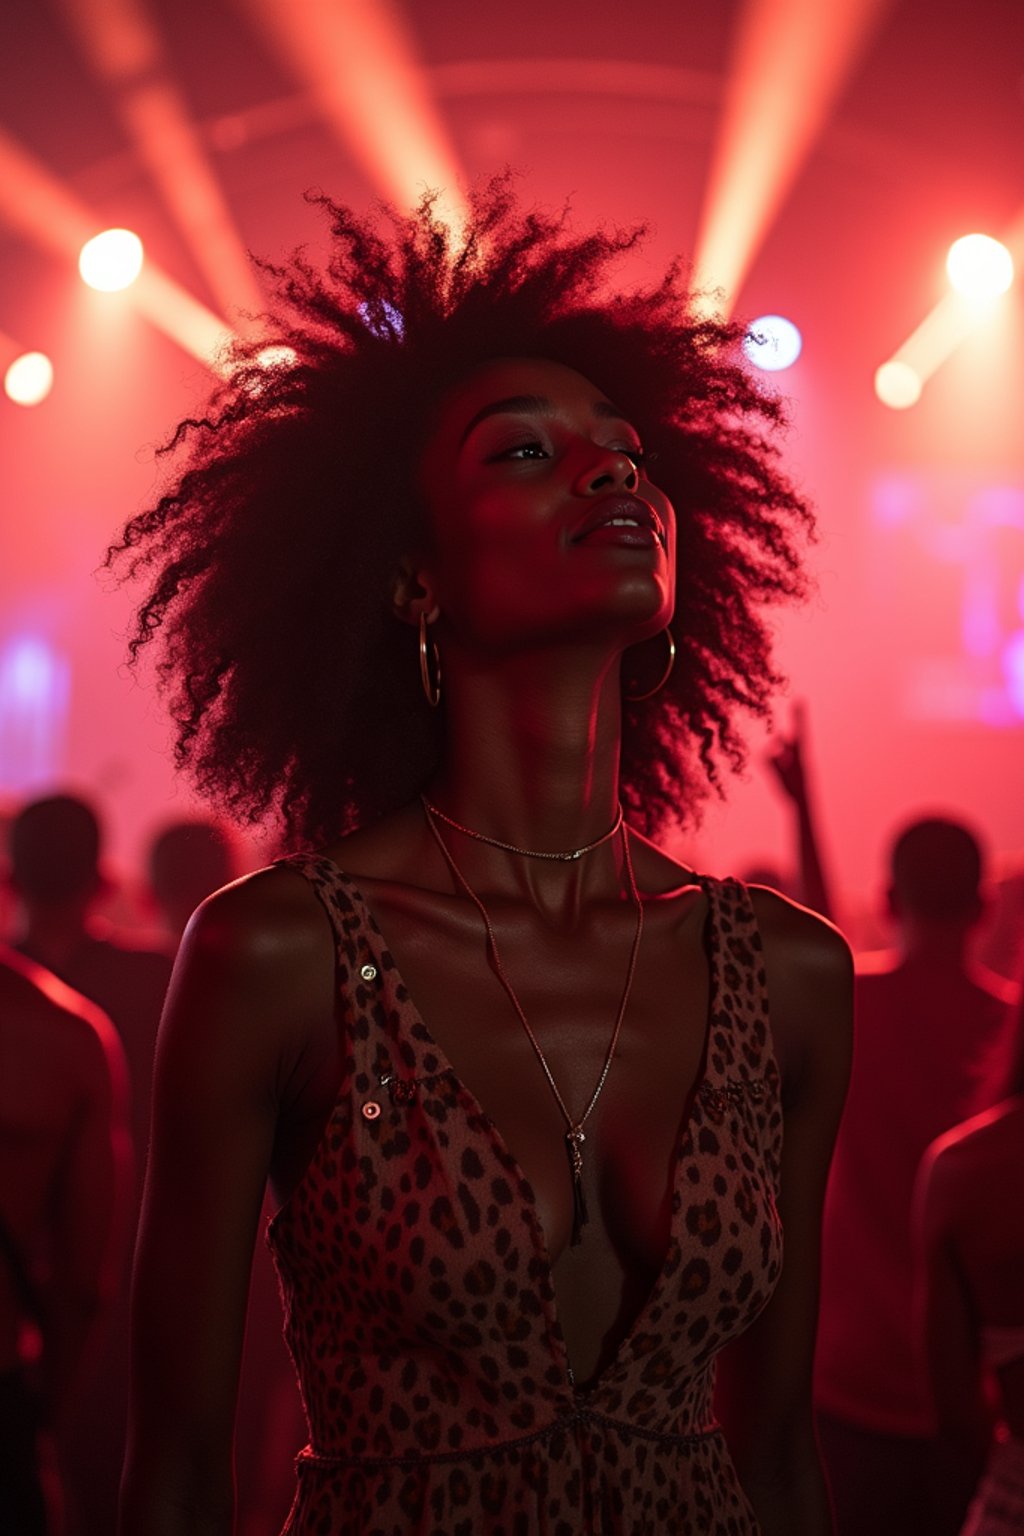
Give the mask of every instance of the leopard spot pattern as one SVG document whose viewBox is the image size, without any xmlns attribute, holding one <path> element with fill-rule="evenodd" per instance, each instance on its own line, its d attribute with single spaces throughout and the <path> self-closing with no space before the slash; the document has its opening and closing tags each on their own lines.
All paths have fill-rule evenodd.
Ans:
<svg viewBox="0 0 1024 1536">
<path fill-rule="evenodd" d="M 782 1237 L 776 1205 L 782 1137 L 779 1073 L 772 1050 L 761 942 L 748 892 L 740 883 L 706 878 L 711 994 L 706 1068 L 677 1148 L 671 1232 L 661 1274 L 613 1361 L 584 1393 L 573 1386 L 543 1237 L 530 1185 L 488 1118 L 454 1073 L 422 1021 L 358 887 L 329 858 L 299 854 L 283 861 L 310 882 L 335 931 L 343 1080 L 333 1112 L 303 1179 L 267 1228 L 284 1304 L 285 1331 L 302 1389 L 311 1439 L 297 1462 L 297 1489 L 284 1536 L 688 1536 L 756 1536 L 758 1528 L 711 1410 L 716 1357 L 765 1307 L 782 1269 Z"/>
</svg>

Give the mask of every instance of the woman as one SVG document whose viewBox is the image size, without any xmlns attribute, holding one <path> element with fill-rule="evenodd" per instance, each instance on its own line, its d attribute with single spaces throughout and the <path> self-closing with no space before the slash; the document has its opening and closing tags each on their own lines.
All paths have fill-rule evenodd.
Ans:
<svg viewBox="0 0 1024 1536">
<path fill-rule="evenodd" d="M 265 1180 L 280 1207 L 269 1229 L 311 1427 L 288 1531 L 381 1533 L 822 1532 L 830 1529 L 809 1400 L 821 1193 L 848 1070 L 850 961 L 834 930 L 775 895 L 701 877 L 669 858 L 645 835 L 694 811 L 720 749 L 739 762 L 734 707 L 763 713 L 774 678 L 755 602 L 799 591 L 796 536 L 809 519 L 766 438 L 780 411 L 735 361 L 740 329 L 693 319 L 675 270 L 652 292 L 599 298 L 610 265 L 637 237 L 569 234 L 563 220 L 520 214 L 503 179 L 479 195 L 460 241 L 424 205 L 383 232 L 328 203 L 335 245 L 326 277 L 300 259 L 276 275 L 296 320 L 280 332 L 293 360 L 263 371 L 252 347 L 207 416 L 178 430 L 192 455 L 158 506 L 129 523 L 122 548 L 157 571 L 134 641 L 162 634 L 183 757 L 223 802 L 254 817 L 277 804 L 293 833 L 324 851 L 283 860 L 203 903 L 186 936 L 161 1030 L 152 1153 L 135 1286 L 136 1380 L 124 1496 L 124 1536 L 230 1530 L 232 1422 L 249 1265 Z M 728 1451 L 711 1402 L 718 1351 Z"/>
<path fill-rule="evenodd" d="M 1009 1078 L 1009 1097 L 935 1140 L 924 1157 L 918 1184 L 918 1230 L 922 1285 L 922 1329 L 940 1432 L 948 1438 L 949 1507 L 965 1508 L 981 1469 L 985 1470 L 962 1527 L 962 1536 L 1009 1536 L 1024 1529 L 1024 1211 L 1019 1193 L 1024 1172 L 1024 1005 L 1018 1016 L 1016 1060 Z"/>
</svg>

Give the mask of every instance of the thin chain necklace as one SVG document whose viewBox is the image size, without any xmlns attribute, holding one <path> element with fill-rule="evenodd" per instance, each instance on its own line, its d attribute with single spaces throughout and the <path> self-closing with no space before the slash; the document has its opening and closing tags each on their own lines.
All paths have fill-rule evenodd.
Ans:
<svg viewBox="0 0 1024 1536">
<path fill-rule="evenodd" d="M 623 824 L 624 816 L 622 805 L 618 804 L 616 818 L 611 828 L 595 840 L 579 848 L 562 852 L 549 852 L 524 849 L 473 830 L 466 827 L 442 811 L 427 799 L 425 795 L 421 795 L 422 803 L 431 814 L 469 837 L 494 847 L 526 857 L 558 861 L 574 861 L 612 839 L 619 831 Z"/>
<path fill-rule="evenodd" d="M 539 1044 L 502 965 L 491 920 L 483 903 L 460 871 L 436 824 L 434 808 L 421 796 L 428 825 L 455 879 L 479 910 L 486 929 L 489 951 L 494 969 L 529 1038 L 567 1125 L 565 1139 L 573 1186 L 573 1212 L 571 1246 L 579 1245 L 588 1216 L 582 1181 L 583 1163 L 584 1124 L 594 1108 L 605 1083 L 615 1051 L 633 983 L 643 929 L 643 903 L 638 890 L 631 858 L 627 830 L 622 821 L 621 808 L 617 829 L 621 827 L 624 859 L 629 890 L 637 913 L 636 928 L 631 948 L 626 978 L 611 1041 L 598 1082 L 586 1108 L 576 1121 L 567 1108 Z"/>
</svg>

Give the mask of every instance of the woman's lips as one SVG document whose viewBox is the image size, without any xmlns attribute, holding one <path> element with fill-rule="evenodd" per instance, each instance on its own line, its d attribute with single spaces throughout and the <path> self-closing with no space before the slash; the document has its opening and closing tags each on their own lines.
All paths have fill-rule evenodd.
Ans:
<svg viewBox="0 0 1024 1536">
<path fill-rule="evenodd" d="M 599 537 L 601 542 L 623 545 L 627 547 L 666 547 L 664 528 L 653 508 L 639 498 L 618 496 L 602 501 L 590 509 L 572 536 L 570 542 L 577 543 Z"/>
<path fill-rule="evenodd" d="M 604 523 L 583 534 L 572 542 L 577 543 L 585 542 L 626 547 L 649 548 L 660 548 L 660 542 L 653 527 L 630 524 Z"/>
</svg>

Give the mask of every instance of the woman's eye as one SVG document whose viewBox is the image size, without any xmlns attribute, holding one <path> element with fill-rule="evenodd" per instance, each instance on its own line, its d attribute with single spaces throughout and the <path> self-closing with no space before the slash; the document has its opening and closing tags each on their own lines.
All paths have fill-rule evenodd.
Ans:
<svg viewBox="0 0 1024 1536">
<path fill-rule="evenodd" d="M 496 460 L 513 459 L 533 459 L 550 457 L 549 452 L 545 445 L 537 440 L 524 443 L 516 444 L 506 449 L 501 450 L 492 457 Z"/>
</svg>

